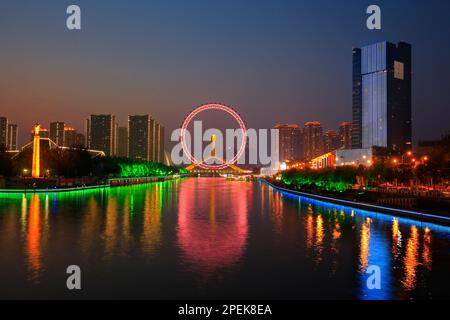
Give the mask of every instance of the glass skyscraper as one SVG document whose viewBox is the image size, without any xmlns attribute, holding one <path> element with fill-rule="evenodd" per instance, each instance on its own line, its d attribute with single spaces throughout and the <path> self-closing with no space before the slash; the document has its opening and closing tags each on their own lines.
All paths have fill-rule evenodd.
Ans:
<svg viewBox="0 0 450 320">
<path fill-rule="evenodd" d="M 353 96 L 352 147 L 356 149 L 361 148 L 370 148 L 374 146 L 385 147 L 392 151 L 403 151 L 411 148 L 412 133 L 411 106 L 411 45 L 400 41 L 397 45 L 387 42 L 382 42 L 353 50 Z"/>
</svg>

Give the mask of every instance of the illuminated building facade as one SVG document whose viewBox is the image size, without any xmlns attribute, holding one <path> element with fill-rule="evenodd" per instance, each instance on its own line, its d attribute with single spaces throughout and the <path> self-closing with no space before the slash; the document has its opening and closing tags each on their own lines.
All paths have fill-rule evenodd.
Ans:
<svg viewBox="0 0 450 320">
<path fill-rule="evenodd" d="M 53 122 L 51 123 L 50 124 L 50 139 L 54 142 L 59 146 L 64 146 L 65 140 L 65 123 L 63 122 Z"/>
<path fill-rule="evenodd" d="M 117 140 L 116 135 L 116 128 L 117 128 L 115 116 L 110 114 L 106 114 L 104 115 L 92 115 L 87 119 L 86 123 L 86 127 L 87 137 L 86 137 L 88 149 L 103 151 L 107 156 L 116 156 L 116 144 Z"/>
<path fill-rule="evenodd" d="M 279 162 L 294 161 L 302 159 L 302 132 L 300 126 L 296 124 L 278 124 L 273 128 L 278 130 L 279 134 Z"/>
<path fill-rule="evenodd" d="M 310 161 L 311 167 L 313 169 L 336 168 L 336 150 L 329 152 L 319 156 L 315 158 Z"/>
<path fill-rule="evenodd" d="M 311 168 L 316 169 L 330 168 L 334 168 L 338 166 L 357 166 L 355 167 L 363 166 L 367 167 L 373 165 L 377 161 L 385 161 L 386 156 L 384 148 L 374 147 L 373 148 L 361 149 L 339 149 L 326 153 L 314 158 L 310 162 Z"/>
<path fill-rule="evenodd" d="M 390 150 L 399 152 L 411 149 L 412 139 L 411 98 L 411 45 L 401 41 L 397 45 L 387 42 L 382 42 L 353 50 L 353 103 L 352 148 L 370 148 L 374 146 L 384 147 Z"/>
</svg>

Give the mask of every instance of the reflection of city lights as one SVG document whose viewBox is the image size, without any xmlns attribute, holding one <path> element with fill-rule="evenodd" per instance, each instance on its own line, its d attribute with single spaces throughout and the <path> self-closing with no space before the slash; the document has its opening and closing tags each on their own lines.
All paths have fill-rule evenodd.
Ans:
<svg viewBox="0 0 450 320">
<path fill-rule="evenodd" d="M 243 184 L 231 184 L 228 188 L 226 194 L 211 193 L 206 196 L 196 193 L 194 186 L 201 188 L 209 187 L 223 190 L 223 184 L 217 180 L 204 178 L 197 181 L 193 179 L 184 182 L 179 195 L 179 208 L 177 236 L 179 245 L 183 253 L 183 261 L 195 269 L 198 269 L 205 273 L 212 273 L 219 269 L 229 267 L 235 264 L 241 257 L 245 248 L 248 231 L 247 216 L 248 201 L 251 195 L 245 188 Z M 225 202 L 230 204 L 228 212 L 216 211 L 225 206 Z"/>
<path fill-rule="evenodd" d="M 405 276 L 402 282 L 406 290 L 413 290 L 415 287 L 417 279 L 417 268 L 419 264 L 418 258 L 419 242 L 419 234 L 417 226 L 412 226 L 411 231 L 410 238 L 408 239 L 404 261 Z"/>
</svg>

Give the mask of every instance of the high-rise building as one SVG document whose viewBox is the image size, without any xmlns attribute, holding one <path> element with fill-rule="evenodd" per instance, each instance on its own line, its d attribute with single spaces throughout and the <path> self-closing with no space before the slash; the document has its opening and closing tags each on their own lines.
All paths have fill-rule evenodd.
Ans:
<svg viewBox="0 0 450 320">
<path fill-rule="evenodd" d="M 334 130 L 329 130 L 325 132 L 324 139 L 324 152 L 328 152 L 339 149 L 340 147 L 340 140 L 338 135 L 336 131 Z"/>
<path fill-rule="evenodd" d="M 136 160 L 144 160 L 148 161 L 150 158 L 150 145 L 151 141 L 150 136 L 150 121 L 151 117 L 148 115 L 130 115 L 128 118 L 128 154 L 129 158 Z"/>
<path fill-rule="evenodd" d="M 8 119 L 5 117 L 0 117 L 0 150 L 3 149 L 5 149 L 6 151 L 7 146 L 8 128 Z"/>
<path fill-rule="evenodd" d="M 156 133 L 155 144 L 157 147 L 157 151 L 155 157 L 155 161 L 160 163 L 164 163 L 165 152 L 164 141 L 165 131 L 164 127 L 160 124 L 156 122 L 156 130 L 155 128 Z"/>
<path fill-rule="evenodd" d="M 64 146 L 65 138 L 64 133 L 65 135 L 65 123 L 63 122 L 53 122 L 51 123 L 50 124 L 50 139 L 54 142 L 59 146 Z"/>
<path fill-rule="evenodd" d="M 339 127 L 339 145 L 337 149 L 351 149 L 352 147 L 352 134 L 351 136 L 352 128 L 352 123 L 348 122 L 342 122 Z"/>
<path fill-rule="evenodd" d="M 77 133 L 76 136 L 76 145 L 74 146 L 78 147 L 85 148 L 85 142 L 86 138 L 84 134 L 80 133 Z"/>
<path fill-rule="evenodd" d="M 323 132 L 322 127 L 320 122 L 305 122 L 303 131 L 304 143 L 304 160 L 308 161 L 324 153 L 324 145 Z"/>
<path fill-rule="evenodd" d="M 139 160 L 143 160 L 155 162 L 164 162 L 164 127 L 158 123 L 148 115 L 137 115 L 133 116 L 129 116 L 128 123 L 128 156 L 132 159 Z"/>
<path fill-rule="evenodd" d="M 7 150 L 11 150 L 13 151 L 18 150 L 18 125 L 14 124 L 8 124 L 8 129 L 7 146 Z"/>
<path fill-rule="evenodd" d="M 118 140 L 117 155 L 119 157 L 128 157 L 128 128 L 126 127 L 118 127 L 117 137 L 118 135 L 117 142 Z"/>
<path fill-rule="evenodd" d="M 352 135 L 351 139 L 352 149 L 362 149 L 362 85 L 361 62 L 361 49 L 355 47 L 352 52 L 353 71 L 352 74 L 352 129 L 351 131 Z"/>
<path fill-rule="evenodd" d="M 151 161 L 155 162 L 157 158 L 156 135 L 156 122 L 154 119 L 150 119 L 149 136 L 150 140 L 149 151 L 149 161 Z"/>
<path fill-rule="evenodd" d="M 151 161 L 158 162 L 162 162 L 162 160 L 164 156 L 164 152 L 162 142 L 164 133 L 164 129 L 160 124 L 155 121 L 155 133 L 153 141 L 154 141 L 154 151 L 155 149 L 154 155 L 154 159 Z"/>
<path fill-rule="evenodd" d="M 114 115 L 109 114 L 107 115 L 92 115 L 87 119 L 86 123 L 86 127 L 87 137 L 86 137 L 88 149 L 103 151 L 107 156 L 116 156 L 116 123 Z"/>
<path fill-rule="evenodd" d="M 278 129 L 279 137 L 279 162 L 293 161 L 297 161 L 302 159 L 302 147 L 303 143 L 302 138 L 302 132 L 300 126 L 296 124 L 276 124 L 274 129 Z"/>
<path fill-rule="evenodd" d="M 402 41 L 396 45 L 389 42 L 381 42 L 353 50 L 353 95 L 352 148 L 370 148 L 374 146 L 384 147 L 392 151 L 403 151 L 411 148 L 412 142 L 411 95 L 411 45 Z"/>
<path fill-rule="evenodd" d="M 65 127 L 64 130 L 64 139 L 63 146 L 72 148 L 73 147 L 77 146 L 77 132 L 74 128 L 70 127 Z"/>
</svg>

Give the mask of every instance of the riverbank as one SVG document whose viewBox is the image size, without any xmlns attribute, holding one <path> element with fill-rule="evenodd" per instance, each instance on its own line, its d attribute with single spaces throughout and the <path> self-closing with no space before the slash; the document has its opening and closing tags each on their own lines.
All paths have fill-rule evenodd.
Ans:
<svg viewBox="0 0 450 320">
<path fill-rule="evenodd" d="M 130 178 L 112 178 L 105 180 L 100 184 L 90 185 L 80 185 L 63 187 L 59 186 L 51 186 L 44 188 L 4 188 L 0 189 L 0 194 L 27 194 L 50 193 L 58 193 L 80 191 L 109 188 L 126 186 L 133 185 L 167 181 L 172 180 L 179 179 L 184 177 L 184 175 L 175 174 L 177 175 L 165 176 L 152 177 Z"/>
<path fill-rule="evenodd" d="M 431 222 L 450 225 L 450 216 L 446 215 L 402 209 L 362 202 L 358 202 L 344 199 L 335 195 L 331 196 L 327 195 L 327 196 L 296 190 L 292 189 L 281 183 L 277 183 L 274 181 L 270 181 L 266 179 L 259 179 L 264 183 L 279 191 L 312 199 L 352 207 L 358 209 L 381 212 L 396 216 L 406 217 L 417 220 L 427 222 Z"/>
<path fill-rule="evenodd" d="M 101 184 L 103 185 L 85 186 L 66 188 L 59 188 L 35 189 L 31 188 L 21 189 L 0 189 L 0 194 L 26 194 L 49 193 L 59 193 L 66 192 L 81 191 L 88 190 L 109 188 L 111 186 L 107 184 Z"/>
</svg>

